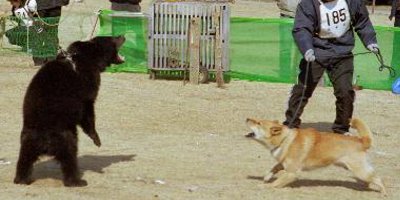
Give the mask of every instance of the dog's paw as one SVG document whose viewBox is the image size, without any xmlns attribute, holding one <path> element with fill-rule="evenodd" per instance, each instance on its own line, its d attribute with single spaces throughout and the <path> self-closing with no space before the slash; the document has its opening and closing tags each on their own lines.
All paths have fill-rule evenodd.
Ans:
<svg viewBox="0 0 400 200">
<path fill-rule="evenodd" d="M 30 178 L 26 178 L 22 179 L 22 178 L 17 177 L 15 178 L 14 179 L 14 183 L 17 184 L 25 185 L 29 185 L 34 181 Z"/>
<path fill-rule="evenodd" d="M 82 179 L 78 179 L 74 180 L 64 180 L 64 186 L 69 187 L 83 187 L 88 185 L 87 181 Z"/>
<path fill-rule="evenodd" d="M 270 181 L 273 176 L 273 173 L 268 173 L 265 177 L 264 175 L 263 181 L 266 183 Z"/>
</svg>

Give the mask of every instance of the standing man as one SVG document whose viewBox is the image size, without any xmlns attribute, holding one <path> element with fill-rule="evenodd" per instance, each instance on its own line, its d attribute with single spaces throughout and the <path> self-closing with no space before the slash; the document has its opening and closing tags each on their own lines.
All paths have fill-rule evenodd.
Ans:
<svg viewBox="0 0 400 200">
<path fill-rule="evenodd" d="M 33 26 L 33 18 L 32 20 L 33 15 L 37 12 L 37 4 L 36 0 L 8 0 L 10 3 L 12 7 L 11 9 L 13 18 L 17 23 L 18 25 L 6 31 L 5 35 L 6 35 L 10 44 L 17 45 L 22 47 L 23 51 L 28 51 L 29 43 L 28 45 L 27 34 L 27 30 L 29 30 L 29 28 Z"/>
<path fill-rule="evenodd" d="M 303 56 L 299 64 L 300 72 L 298 76 L 298 83 L 294 85 L 288 104 L 288 108 L 286 112 L 286 121 L 283 123 L 291 128 L 299 127 L 301 123 L 300 117 L 319 80 L 326 70 L 333 87 L 336 100 L 336 118 L 332 127 L 333 132 L 343 134 L 349 131 L 349 123 L 353 113 L 353 106 L 355 95 L 352 85 L 352 81 L 354 69 L 353 56 L 352 51 L 355 44 L 355 39 L 353 30 L 357 33 L 363 44 L 371 51 L 375 53 L 379 51 L 376 38 L 376 34 L 369 18 L 368 11 L 362 0 L 302 0 L 299 4 L 297 8 L 294 25 L 292 32 L 296 43 Z M 304 96 L 302 91 L 305 90 Z"/>
<path fill-rule="evenodd" d="M 8 0 L 12 6 L 12 13 L 20 20 L 19 26 L 13 28 L 7 31 L 6 34 L 11 44 L 22 46 L 24 51 L 26 50 L 32 54 L 33 61 L 35 66 L 39 66 L 55 58 L 56 56 L 59 45 L 58 32 L 58 25 L 61 14 L 61 7 L 69 4 L 69 0 Z"/>
</svg>

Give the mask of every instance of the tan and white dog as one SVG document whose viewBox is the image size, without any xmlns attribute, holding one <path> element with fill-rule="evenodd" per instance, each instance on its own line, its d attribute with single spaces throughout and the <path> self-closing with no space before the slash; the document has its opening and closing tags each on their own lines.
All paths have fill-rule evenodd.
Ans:
<svg viewBox="0 0 400 200">
<path fill-rule="evenodd" d="M 351 127 L 358 131 L 359 136 L 347 136 L 339 134 L 324 132 L 319 132 L 313 128 L 303 129 L 291 129 L 277 121 L 273 121 L 252 119 L 247 119 L 247 124 L 253 132 L 245 136 L 252 138 L 270 150 L 272 155 L 279 162 L 264 176 L 264 181 L 268 182 L 274 175 L 278 176 L 276 180 L 266 185 L 270 187 L 283 187 L 296 180 L 297 173 L 303 170 L 309 170 L 327 166 L 333 164 L 344 167 L 353 172 L 355 176 L 363 181 L 377 185 L 382 193 L 386 195 L 386 189 L 381 179 L 376 175 L 372 166 L 368 161 L 366 151 L 370 148 L 372 141 L 372 134 L 369 128 L 359 119 L 351 119 Z"/>
</svg>

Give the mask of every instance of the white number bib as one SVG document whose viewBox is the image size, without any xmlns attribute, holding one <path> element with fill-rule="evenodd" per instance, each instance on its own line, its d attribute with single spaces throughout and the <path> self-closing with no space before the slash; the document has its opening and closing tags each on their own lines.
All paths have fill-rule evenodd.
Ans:
<svg viewBox="0 0 400 200">
<path fill-rule="evenodd" d="M 319 38 L 336 38 L 340 37 L 349 30 L 351 18 L 346 0 L 335 0 L 333 1 L 324 3 L 320 1 L 321 4 L 319 8 L 320 10 L 320 17 L 321 15 Z"/>
</svg>

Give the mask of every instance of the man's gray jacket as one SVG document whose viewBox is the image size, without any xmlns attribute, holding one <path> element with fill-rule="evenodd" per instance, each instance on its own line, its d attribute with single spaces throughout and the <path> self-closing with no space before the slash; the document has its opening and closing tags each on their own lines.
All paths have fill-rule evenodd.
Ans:
<svg viewBox="0 0 400 200">
<path fill-rule="evenodd" d="M 322 55 L 326 57 L 338 55 L 349 55 L 354 48 L 355 42 L 354 34 L 353 30 L 357 33 L 365 47 L 370 44 L 377 43 L 375 31 L 369 18 L 368 11 L 362 0 L 346 0 L 351 18 L 351 28 L 345 33 L 341 37 L 328 39 L 323 39 L 318 37 L 320 22 L 320 12 L 319 7 L 321 3 L 317 0 L 303 0 L 298 4 L 294 25 L 292 32 L 295 41 L 299 49 L 303 55 L 309 49 L 314 49 L 318 61 L 318 56 Z"/>
</svg>

